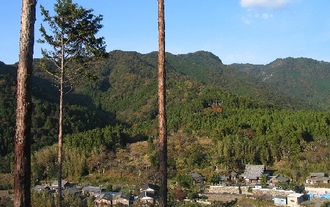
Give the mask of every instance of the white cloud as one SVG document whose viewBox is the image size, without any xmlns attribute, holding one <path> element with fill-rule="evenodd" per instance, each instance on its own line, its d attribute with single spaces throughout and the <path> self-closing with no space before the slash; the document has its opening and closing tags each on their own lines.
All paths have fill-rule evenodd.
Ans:
<svg viewBox="0 0 330 207">
<path fill-rule="evenodd" d="M 261 13 L 261 18 L 266 19 L 273 18 L 273 14 L 263 13 L 262 15 Z"/>
<path fill-rule="evenodd" d="M 253 7 L 270 8 L 279 8 L 284 6 L 290 2 L 292 0 L 240 0 L 240 3 L 242 7 Z"/>
<path fill-rule="evenodd" d="M 252 24 L 253 21 L 257 19 L 261 19 L 266 20 L 270 19 L 274 17 L 274 15 L 269 13 L 256 13 L 254 14 L 250 13 L 249 15 L 245 16 L 244 15 L 241 19 L 244 23 L 248 25 Z"/>
<path fill-rule="evenodd" d="M 252 24 L 251 23 L 251 20 L 245 17 L 242 17 L 243 22 L 248 25 Z"/>
</svg>

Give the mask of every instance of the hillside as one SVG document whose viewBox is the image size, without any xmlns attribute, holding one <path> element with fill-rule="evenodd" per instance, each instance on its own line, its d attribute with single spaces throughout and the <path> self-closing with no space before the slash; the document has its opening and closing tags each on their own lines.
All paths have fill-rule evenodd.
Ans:
<svg viewBox="0 0 330 207">
<path fill-rule="evenodd" d="M 204 171 L 211 176 L 215 165 L 224 171 L 231 170 L 239 171 L 244 163 L 264 164 L 270 167 L 279 166 L 284 163 L 290 163 L 292 168 L 279 167 L 282 173 L 289 174 L 294 180 L 300 180 L 311 170 L 324 171 L 329 170 L 327 142 L 329 138 L 330 113 L 316 110 L 320 105 L 310 105 L 298 96 L 288 95 L 280 89 L 263 82 L 257 77 L 253 77 L 245 72 L 223 64 L 219 58 L 208 52 L 201 51 L 183 55 L 166 54 L 167 80 L 167 116 L 169 140 L 169 167 L 172 177 L 181 172 L 192 170 Z M 111 177 L 115 175 L 109 172 L 115 168 L 117 178 L 124 171 L 133 181 L 139 171 L 146 172 L 144 179 L 154 179 L 153 167 L 157 166 L 157 85 L 157 53 L 142 54 L 135 52 L 111 51 L 107 60 L 95 61 L 89 71 L 98 78 L 94 81 L 85 80 L 75 83 L 73 90 L 65 95 L 65 140 L 66 152 L 64 177 L 78 179 L 96 173 L 94 179 L 99 179 L 98 173 L 103 170 Z M 32 121 L 33 131 L 33 177 L 39 180 L 50 179 L 56 176 L 56 148 L 54 144 L 57 138 L 58 90 L 54 81 L 44 72 L 38 68 L 38 60 L 35 60 L 33 87 L 34 112 Z M 0 123 L 1 127 L 0 146 L 1 150 L 0 163 L 1 172 L 10 172 L 13 158 L 13 144 L 15 116 L 15 90 L 16 66 L 0 64 L 0 91 L 2 98 L 0 108 Z M 296 170 L 303 167 L 304 171 L 296 176 Z"/>
<path fill-rule="evenodd" d="M 299 97 L 295 96 L 286 95 L 281 91 L 274 87 L 268 85 L 251 76 L 223 64 L 219 58 L 208 52 L 200 51 L 199 52 L 182 55 L 178 55 L 166 54 L 166 63 L 168 82 L 177 81 L 180 79 L 198 82 L 198 84 L 213 87 L 231 93 L 248 97 L 270 104 L 287 108 L 298 109 L 306 109 L 317 108 L 317 106 L 312 106 Z M 141 89 L 141 84 L 147 85 L 152 84 L 156 84 L 157 66 L 157 53 L 141 54 L 134 52 L 113 51 L 105 62 L 99 64 L 95 70 L 99 78 L 94 89 L 99 89 L 104 93 L 108 91 L 112 94 L 116 94 L 120 92 L 122 96 L 128 94 L 134 95 L 137 90 Z M 110 91 L 115 89 L 118 91 Z"/>
<path fill-rule="evenodd" d="M 286 58 L 282 59 L 278 59 L 266 65 L 238 64 L 236 64 L 230 66 L 257 78 L 261 81 L 274 87 L 286 94 L 292 95 L 303 99 L 314 105 L 316 105 L 325 110 L 330 110 L 329 102 L 330 100 L 329 94 L 330 88 L 330 63 L 321 61 L 314 60 L 309 58 Z"/>
</svg>

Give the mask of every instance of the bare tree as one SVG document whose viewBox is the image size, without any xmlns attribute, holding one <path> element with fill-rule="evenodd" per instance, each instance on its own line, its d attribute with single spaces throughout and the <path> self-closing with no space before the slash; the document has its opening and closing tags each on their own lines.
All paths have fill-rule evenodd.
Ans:
<svg viewBox="0 0 330 207">
<path fill-rule="evenodd" d="M 158 0 L 158 30 L 159 34 L 158 39 L 159 48 L 158 55 L 158 94 L 159 116 L 159 163 L 160 185 L 160 198 L 159 203 L 161 207 L 167 207 L 167 135 L 166 112 L 166 82 L 165 59 L 165 31 L 164 8 L 164 0 Z"/>
<path fill-rule="evenodd" d="M 31 141 L 32 137 L 31 132 L 32 98 L 32 85 L 33 57 L 34 33 L 34 28 L 36 8 L 36 0 L 22 0 L 21 21 L 19 62 L 17 72 L 17 95 L 16 121 L 15 144 L 14 177 L 14 207 L 24 207 L 31 206 L 31 195 L 30 191 L 31 183 Z"/>
</svg>

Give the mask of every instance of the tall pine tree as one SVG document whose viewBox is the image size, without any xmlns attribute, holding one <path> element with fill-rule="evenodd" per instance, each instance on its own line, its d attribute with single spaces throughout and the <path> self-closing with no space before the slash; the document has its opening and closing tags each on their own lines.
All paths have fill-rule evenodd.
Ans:
<svg viewBox="0 0 330 207">
<path fill-rule="evenodd" d="M 70 0 L 58 0 L 54 5 L 55 15 L 51 16 L 48 10 L 41 6 L 41 13 L 44 18 L 43 21 L 48 23 L 47 30 L 42 24 L 40 30 L 43 39 L 38 40 L 39 43 L 45 43 L 49 45 L 51 49 L 50 50 L 42 49 L 42 53 L 45 61 L 43 61 L 42 68 L 54 77 L 55 77 L 59 85 L 59 120 L 58 143 L 58 191 L 59 199 L 58 206 L 61 206 L 61 199 L 62 191 L 61 187 L 62 183 L 62 167 L 63 133 L 63 102 L 65 91 L 66 89 L 70 90 L 74 81 L 83 76 L 91 76 L 87 69 L 88 67 L 88 62 L 97 57 L 101 57 L 106 55 L 104 38 L 95 36 L 103 26 L 101 22 L 103 19 L 102 15 L 96 16 L 92 14 L 93 10 L 91 9 L 86 9 L 74 3 Z"/>
</svg>

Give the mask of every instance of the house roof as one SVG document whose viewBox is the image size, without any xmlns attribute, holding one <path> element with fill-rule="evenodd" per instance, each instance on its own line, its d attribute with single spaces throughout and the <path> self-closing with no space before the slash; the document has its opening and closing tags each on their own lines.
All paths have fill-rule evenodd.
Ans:
<svg viewBox="0 0 330 207">
<path fill-rule="evenodd" d="M 304 195 L 305 194 L 296 193 L 292 193 L 287 196 L 288 197 L 300 197 Z"/>
<path fill-rule="evenodd" d="M 82 191 L 95 192 L 101 192 L 101 188 L 100 187 L 90 186 L 86 186 L 82 188 Z"/>
<path fill-rule="evenodd" d="M 113 192 L 111 193 L 103 193 L 97 196 L 95 200 L 95 201 L 104 200 L 108 200 L 108 201 L 121 199 L 130 200 L 130 195 L 127 194 L 122 192 Z"/>
<path fill-rule="evenodd" d="M 329 181 L 330 179 L 330 177 L 311 177 L 313 178 L 309 178 L 309 180 L 316 181 Z"/>
<path fill-rule="evenodd" d="M 188 174 L 194 178 L 201 177 L 204 177 L 202 175 L 196 172 L 192 172 Z"/>
<path fill-rule="evenodd" d="M 243 175 L 244 178 L 247 179 L 252 179 L 257 180 L 262 174 L 263 176 L 264 170 L 264 165 L 246 165 L 244 174 Z"/>
<path fill-rule="evenodd" d="M 195 181 L 199 182 L 205 180 L 204 176 L 196 172 L 192 172 L 187 174 L 190 175 Z"/>
<path fill-rule="evenodd" d="M 218 181 L 227 181 L 228 179 L 228 177 L 224 175 L 218 177 Z"/>
<path fill-rule="evenodd" d="M 69 195 L 70 194 L 80 193 L 81 191 L 81 190 L 75 187 L 70 187 L 65 190 L 68 191 Z"/>
<path fill-rule="evenodd" d="M 238 173 L 234 171 L 233 170 L 230 174 L 230 176 L 235 177 L 239 174 Z"/>
<path fill-rule="evenodd" d="M 49 187 L 47 186 L 40 185 L 36 185 L 34 188 L 34 190 L 40 191 L 41 190 L 49 190 Z"/>
<path fill-rule="evenodd" d="M 289 180 L 289 178 L 287 178 L 281 175 L 276 175 L 278 176 L 274 176 L 271 180 L 275 180 L 274 179 L 278 180 L 278 182 L 288 182 Z"/>
<path fill-rule="evenodd" d="M 111 201 L 112 199 L 112 195 L 110 194 L 100 194 L 100 195 L 96 197 L 94 201 L 105 200 Z"/>
<path fill-rule="evenodd" d="M 310 177 L 325 177 L 325 173 L 323 172 L 319 172 L 315 173 L 310 173 Z"/>
<path fill-rule="evenodd" d="M 149 189 L 151 189 L 155 191 L 159 190 L 159 186 L 152 184 L 145 184 L 141 186 L 143 187 L 139 190 L 144 191 L 145 191 Z"/>
<path fill-rule="evenodd" d="M 112 199 L 114 200 L 121 199 L 130 200 L 130 195 L 122 192 L 117 193 L 113 194 L 112 195 Z"/>
</svg>

